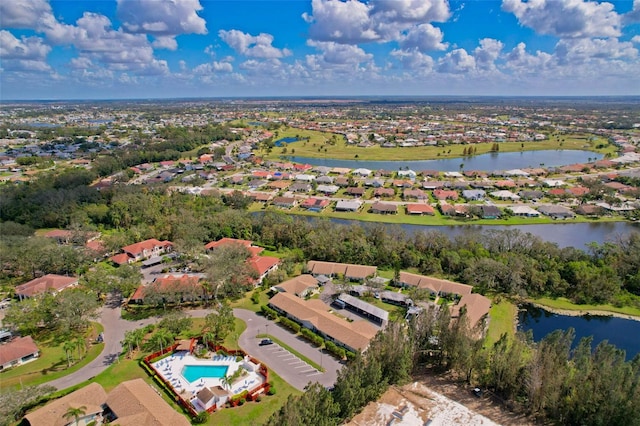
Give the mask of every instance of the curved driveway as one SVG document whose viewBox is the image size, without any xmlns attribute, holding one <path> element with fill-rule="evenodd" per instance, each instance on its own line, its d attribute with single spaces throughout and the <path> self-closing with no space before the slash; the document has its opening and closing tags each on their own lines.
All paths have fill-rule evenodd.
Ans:
<svg viewBox="0 0 640 426">
<path fill-rule="evenodd" d="M 242 349 L 262 362 L 293 386 L 301 390 L 310 382 L 319 382 L 325 386 L 332 386 L 337 378 L 337 372 L 343 365 L 328 354 L 323 354 L 309 343 L 286 330 L 251 311 L 240 309 L 233 309 L 234 315 L 247 323 L 247 329 L 239 336 L 239 344 Z M 124 338 L 125 332 L 158 322 L 160 318 L 154 317 L 136 321 L 129 321 L 121 318 L 121 300 L 111 296 L 100 312 L 100 322 L 104 328 L 104 349 L 98 357 L 80 369 L 70 374 L 46 383 L 58 389 L 64 389 L 81 383 L 94 377 L 116 362 L 123 349 L 121 343 Z M 265 324 L 269 324 L 269 334 L 284 342 L 297 351 L 325 368 L 325 373 L 319 372 L 293 355 L 286 353 L 278 345 L 258 346 L 259 340 L 254 336 L 266 332 Z M 184 311 L 192 317 L 201 318 L 213 311 L 209 309 Z"/>
</svg>

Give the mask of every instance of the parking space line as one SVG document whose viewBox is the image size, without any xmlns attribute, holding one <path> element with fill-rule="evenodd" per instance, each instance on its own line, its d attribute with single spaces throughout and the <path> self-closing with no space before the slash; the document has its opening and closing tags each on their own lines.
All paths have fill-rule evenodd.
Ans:
<svg viewBox="0 0 640 426">
<path fill-rule="evenodd" d="M 293 367 L 294 369 L 305 368 L 309 367 L 305 362 L 304 364 L 299 366 Z"/>
<path fill-rule="evenodd" d="M 309 377 L 310 377 L 323 374 L 322 372 L 316 371 L 316 373 L 310 374 L 306 376 Z"/>
</svg>

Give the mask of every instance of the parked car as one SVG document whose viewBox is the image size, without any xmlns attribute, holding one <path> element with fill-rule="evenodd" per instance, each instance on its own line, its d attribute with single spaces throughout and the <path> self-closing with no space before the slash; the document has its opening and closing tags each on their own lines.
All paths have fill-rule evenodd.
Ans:
<svg viewBox="0 0 640 426">
<path fill-rule="evenodd" d="M 262 339 L 260 343 L 259 342 L 259 346 L 264 346 L 273 344 L 273 342 L 272 340 L 267 338 L 268 339 Z"/>
</svg>

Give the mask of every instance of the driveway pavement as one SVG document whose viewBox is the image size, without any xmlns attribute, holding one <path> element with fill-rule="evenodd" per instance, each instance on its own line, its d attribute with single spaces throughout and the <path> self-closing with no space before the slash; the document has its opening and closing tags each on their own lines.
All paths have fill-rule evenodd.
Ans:
<svg viewBox="0 0 640 426">
<path fill-rule="evenodd" d="M 341 363 L 327 353 L 322 353 L 308 342 L 276 324 L 248 310 L 234 309 L 234 315 L 247 323 L 247 328 L 239 337 L 240 347 L 272 369 L 282 378 L 296 388 L 302 390 L 310 382 L 318 382 L 327 387 L 333 386 L 337 378 L 337 371 L 343 367 Z M 154 317 L 136 321 L 128 321 L 121 318 L 121 299 L 110 296 L 100 313 L 100 322 L 104 328 L 104 349 L 98 357 L 76 372 L 47 383 L 58 389 L 64 389 L 79 384 L 96 376 L 118 360 L 118 356 L 123 352 L 121 342 L 124 338 L 125 332 L 158 322 L 160 318 Z M 256 336 L 267 332 L 268 323 L 268 333 L 326 369 L 324 373 L 319 371 L 278 345 L 259 346 L 260 340 Z M 212 312 L 211 308 L 184 311 L 192 317 L 201 318 Z"/>
<path fill-rule="evenodd" d="M 59 389 L 64 389 L 83 382 L 95 376 L 105 370 L 108 366 L 117 361 L 122 351 L 122 347 L 121 342 L 124 338 L 125 332 L 139 328 L 158 321 L 158 318 L 153 317 L 138 321 L 128 321 L 121 318 L 121 299 L 116 297 L 110 296 L 101 311 L 100 322 L 104 328 L 104 348 L 101 354 L 95 359 L 85 366 L 73 373 L 50 382 L 46 383 Z"/>
<path fill-rule="evenodd" d="M 333 386 L 337 378 L 338 371 L 342 368 L 343 364 L 330 355 L 322 352 L 302 338 L 298 337 L 288 330 L 269 320 L 251 311 L 240 309 L 234 309 L 234 315 L 244 321 L 247 326 L 246 330 L 242 333 L 239 339 L 239 344 L 242 349 L 262 362 L 295 388 L 303 390 L 309 382 L 318 382 L 327 387 Z M 324 374 L 278 345 L 259 346 L 261 338 L 255 337 L 260 334 L 267 334 L 267 330 L 269 336 L 276 338 L 325 369 Z"/>
</svg>

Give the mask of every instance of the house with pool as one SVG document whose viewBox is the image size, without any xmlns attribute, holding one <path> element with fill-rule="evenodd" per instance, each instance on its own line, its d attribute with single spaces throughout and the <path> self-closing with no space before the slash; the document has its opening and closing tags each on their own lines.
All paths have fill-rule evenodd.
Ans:
<svg viewBox="0 0 640 426">
<path fill-rule="evenodd" d="M 242 400 L 250 401 L 255 400 L 262 394 L 266 393 L 269 389 L 267 368 L 257 360 L 240 350 L 229 350 L 221 346 L 201 343 L 195 338 L 188 340 L 183 340 L 164 350 L 145 357 L 144 362 L 158 380 L 162 382 L 175 394 L 178 402 L 194 416 L 203 411 L 213 412 L 227 405 L 235 406 Z"/>
</svg>

